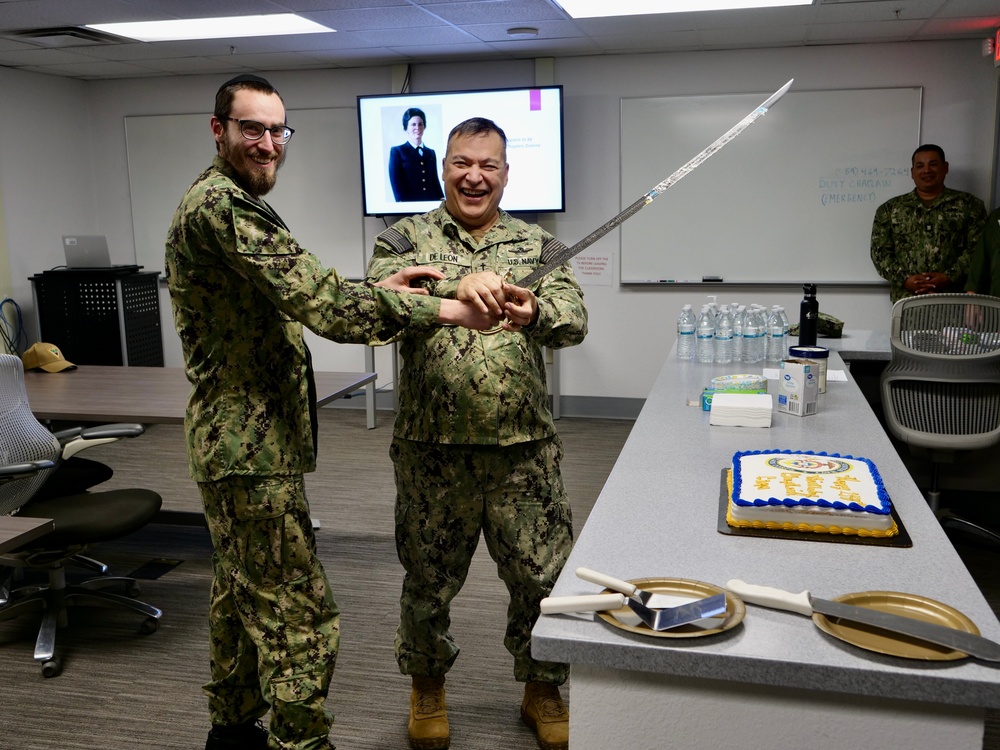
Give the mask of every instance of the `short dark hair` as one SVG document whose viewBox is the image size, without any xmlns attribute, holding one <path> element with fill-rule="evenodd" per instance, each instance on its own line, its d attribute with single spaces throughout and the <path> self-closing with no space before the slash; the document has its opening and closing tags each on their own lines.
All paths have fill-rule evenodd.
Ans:
<svg viewBox="0 0 1000 750">
<path fill-rule="evenodd" d="M 919 146 L 918 146 L 911 156 L 911 166 L 915 158 L 918 153 L 928 151 L 936 153 L 940 158 L 942 162 L 947 162 L 943 148 L 935 144 L 924 144 Z"/>
<path fill-rule="evenodd" d="M 283 99 L 278 91 L 264 78 L 250 74 L 244 74 L 234 77 L 223 84 L 216 93 L 214 116 L 223 122 L 229 116 L 236 91 L 250 89 L 264 93 L 277 95 L 284 105 Z"/>
<path fill-rule="evenodd" d="M 409 108 L 403 113 L 402 120 L 402 126 L 405 131 L 408 127 L 409 120 L 415 116 L 419 116 L 426 127 L 427 119 L 425 113 L 420 108 Z"/>
<path fill-rule="evenodd" d="M 502 142 L 502 157 L 504 162 L 506 162 L 506 156 L 507 138 L 505 132 L 493 121 L 489 119 L 481 117 L 473 117 L 461 122 L 450 131 L 448 138 L 448 144 L 454 137 L 468 137 L 490 133 L 496 133 L 500 138 Z"/>
</svg>

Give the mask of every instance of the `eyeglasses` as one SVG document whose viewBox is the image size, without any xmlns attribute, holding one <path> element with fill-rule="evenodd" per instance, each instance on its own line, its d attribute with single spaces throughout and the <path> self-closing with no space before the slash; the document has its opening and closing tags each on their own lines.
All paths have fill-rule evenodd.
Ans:
<svg viewBox="0 0 1000 750">
<path fill-rule="evenodd" d="M 244 138 L 251 141 L 255 141 L 261 139 L 265 132 L 269 132 L 273 143 L 280 144 L 284 144 L 288 142 L 295 131 L 286 125 L 280 125 L 268 128 L 258 121 L 237 119 L 232 117 L 227 117 L 227 120 L 237 122 L 241 133 Z"/>
</svg>

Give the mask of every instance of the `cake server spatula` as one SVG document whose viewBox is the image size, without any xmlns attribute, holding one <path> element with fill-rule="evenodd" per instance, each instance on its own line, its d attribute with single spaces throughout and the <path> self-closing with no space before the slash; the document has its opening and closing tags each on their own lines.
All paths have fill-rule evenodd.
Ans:
<svg viewBox="0 0 1000 750">
<path fill-rule="evenodd" d="M 633 584 L 593 570 L 585 567 L 578 567 L 575 572 L 577 576 L 583 580 L 603 586 L 608 589 L 619 592 L 636 600 L 644 606 L 656 609 L 671 608 L 676 604 L 677 600 L 674 596 L 642 590 Z"/>
<path fill-rule="evenodd" d="M 893 632 L 902 634 L 965 653 L 983 660 L 995 662 L 1000 661 L 1000 644 L 983 637 L 953 628 L 905 616 L 813 597 L 807 590 L 797 594 L 774 588 L 749 584 L 737 579 L 727 581 L 726 588 L 749 603 L 810 616 L 815 612 L 831 617 L 849 620 Z"/>
<path fill-rule="evenodd" d="M 674 607 L 659 609 L 648 608 L 634 599 L 619 593 L 560 597 L 547 597 L 540 602 L 540 609 L 543 614 L 574 613 L 600 611 L 610 611 L 612 616 L 625 624 L 636 626 L 641 623 L 653 630 L 662 631 L 724 613 L 727 607 L 725 594 L 721 593 Z M 618 612 L 625 606 L 632 612 Z"/>
</svg>

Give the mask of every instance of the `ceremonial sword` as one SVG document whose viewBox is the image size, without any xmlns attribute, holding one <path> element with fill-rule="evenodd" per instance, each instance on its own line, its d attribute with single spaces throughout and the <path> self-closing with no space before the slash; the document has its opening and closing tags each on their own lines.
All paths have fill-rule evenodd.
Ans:
<svg viewBox="0 0 1000 750">
<path fill-rule="evenodd" d="M 748 115 L 718 139 L 616 216 L 569 248 L 564 246 L 548 258 L 542 257 L 542 264 L 523 279 L 513 283 L 517 286 L 526 288 L 560 266 L 631 217 L 717 152 L 763 115 L 788 91 L 795 79 L 791 79 Z"/>
</svg>

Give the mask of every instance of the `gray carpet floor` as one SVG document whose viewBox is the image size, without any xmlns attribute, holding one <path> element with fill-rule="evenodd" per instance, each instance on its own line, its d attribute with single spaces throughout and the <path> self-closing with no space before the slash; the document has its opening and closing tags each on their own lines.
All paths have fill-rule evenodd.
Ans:
<svg viewBox="0 0 1000 750">
<path fill-rule="evenodd" d="M 91 555 L 112 566 L 113 572 L 131 572 L 154 560 L 182 561 L 159 578 L 143 581 L 141 598 L 165 610 L 157 633 L 140 636 L 137 617 L 124 612 L 83 608 L 71 610 L 72 627 L 60 632 L 56 648 L 65 663 L 62 675 L 45 680 L 32 658 L 38 619 L 28 615 L 0 624 L 0 657 L 7 691 L 0 715 L 0 749 L 15 750 L 202 749 L 209 723 L 201 685 L 207 681 L 207 605 L 211 574 L 211 546 L 206 530 L 200 526 L 154 524 L 126 539 L 93 548 Z M 340 750 L 385 750 L 406 747 L 409 679 L 399 674 L 392 651 L 402 574 L 393 543 L 393 481 L 388 449 L 391 438 L 391 414 L 380 412 L 378 429 L 366 430 L 363 410 L 321 409 L 319 470 L 307 477 L 307 490 L 317 530 L 318 549 L 342 612 L 342 643 L 329 702 L 337 718 L 331 737 Z M 466 750 L 535 749 L 534 734 L 519 722 L 521 687 L 512 676 L 512 662 L 503 645 L 507 593 L 483 544 L 476 554 L 468 581 L 453 607 L 453 632 L 463 650 L 446 684 L 454 747 Z M 158 425 L 139 438 L 90 449 L 84 455 L 113 465 L 116 476 L 102 488 L 141 486 L 159 491 L 169 512 L 200 512 L 200 498 L 187 473 L 181 427 Z M 558 424 L 566 449 L 564 469 L 577 529 L 581 528 L 631 429 L 631 421 L 563 419 Z M 69 577 L 86 577 L 76 569 Z"/>
<path fill-rule="evenodd" d="M 7 750 L 201 750 L 209 721 L 200 686 L 208 679 L 206 619 L 211 548 L 205 528 L 196 525 L 154 524 L 126 539 L 94 548 L 91 554 L 112 566 L 114 572 L 131 572 L 157 559 L 165 562 L 166 573 L 143 582 L 142 598 L 165 610 L 159 631 L 140 636 L 136 616 L 111 610 L 81 609 L 72 611 L 72 627 L 61 631 L 56 646 L 64 661 L 63 675 L 45 680 L 31 656 L 38 622 L 31 615 L 0 623 L 0 656 L 5 692 L 0 717 L 0 748 Z M 331 737 L 341 750 L 405 750 L 409 682 L 398 671 L 392 654 L 401 574 L 392 538 L 393 483 L 389 451 L 391 414 L 379 413 L 379 428 L 367 431 L 362 409 L 322 409 L 319 470 L 306 479 L 321 555 L 342 612 L 342 645 L 329 701 L 337 720 Z M 453 630 L 463 651 L 448 679 L 449 713 L 455 750 L 530 750 L 536 747 L 532 733 L 519 722 L 520 687 L 512 678 L 511 661 L 502 644 L 506 593 L 482 544 L 466 585 L 453 606 Z M 161 493 L 166 511 L 197 514 L 201 505 L 194 485 L 187 477 L 181 427 L 151 426 L 143 437 L 89 450 L 85 455 L 111 464 L 117 473 L 105 487 L 144 486 Z M 558 422 L 567 453 L 563 467 L 578 530 L 583 525 L 631 429 L 631 421 L 564 418 Z M 997 575 L 997 550 L 955 538 L 962 557 L 996 611 L 1000 612 L 1000 580 Z M 1000 750 L 1000 723 L 997 712 L 988 713 L 983 750 Z M 981 506 L 983 497 L 955 497 L 957 505 Z"/>
</svg>

